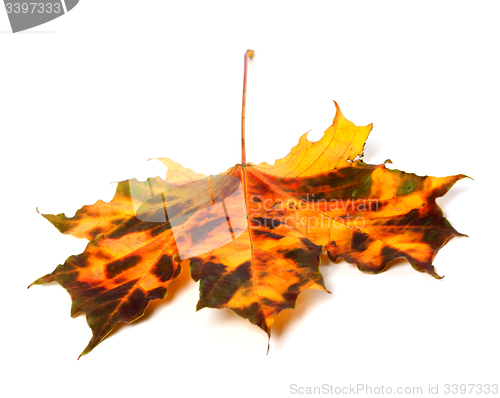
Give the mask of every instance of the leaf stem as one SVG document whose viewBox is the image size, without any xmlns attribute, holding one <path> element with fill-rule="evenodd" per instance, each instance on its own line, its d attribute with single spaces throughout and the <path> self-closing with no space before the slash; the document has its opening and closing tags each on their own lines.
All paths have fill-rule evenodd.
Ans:
<svg viewBox="0 0 500 398">
<path fill-rule="evenodd" d="M 246 93 L 247 77 L 247 73 L 248 59 L 252 59 L 254 54 L 254 50 L 247 50 L 244 56 L 244 71 L 243 90 L 242 107 L 241 128 L 241 132 L 242 154 L 242 166 L 246 166 L 246 156 L 245 135 L 245 123 L 246 101 Z"/>
</svg>

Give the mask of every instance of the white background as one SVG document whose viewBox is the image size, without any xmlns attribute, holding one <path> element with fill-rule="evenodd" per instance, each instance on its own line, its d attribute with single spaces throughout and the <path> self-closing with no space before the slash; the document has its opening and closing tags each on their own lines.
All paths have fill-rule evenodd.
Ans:
<svg viewBox="0 0 500 398">
<path fill-rule="evenodd" d="M 329 385 L 341 387 L 359 383 L 379 387 L 438 385 L 442 396 L 446 383 L 500 383 L 499 342 L 498 177 L 495 159 L 498 149 L 500 96 L 499 2 L 460 2 L 318 1 L 312 2 L 244 1 L 82 0 L 76 8 L 59 19 L 21 34 L 11 34 L 6 12 L 0 7 L 0 117 L 1 151 L 2 361 L 1 387 L 8 396 L 98 397 L 289 396 L 291 383 L 299 387 Z M 248 69 L 247 159 L 255 163 L 284 157 L 302 134 L 311 129 L 310 139 L 317 140 L 333 120 L 336 100 L 347 118 L 358 125 L 375 124 L 365 148 L 365 162 L 378 165 L 390 157 L 395 168 L 420 175 L 443 176 L 462 173 L 475 178 L 459 181 L 439 204 L 454 227 L 470 238 L 455 238 L 437 254 L 434 263 L 442 281 L 415 271 L 403 260 L 381 275 L 366 275 L 344 261 L 320 267 L 331 295 L 311 290 L 300 295 L 295 310 L 285 310 L 276 320 L 268 356 L 266 333 L 226 310 L 195 310 L 199 291 L 186 272 L 171 286 L 167 300 L 150 305 L 144 320 L 121 327 L 88 355 L 76 360 L 92 335 L 84 316 L 70 317 L 70 298 L 58 284 L 26 288 L 33 280 L 50 272 L 70 255 L 83 252 L 86 242 L 60 233 L 37 212 L 72 215 L 80 206 L 113 197 L 112 181 L 161 175 L 166 171 L 147 158 L 168 157 L 200 173 L 217 174 L 240 162 L 240 124 L 243 54 L 250 47 L 257 52 Z"/>
</svg>

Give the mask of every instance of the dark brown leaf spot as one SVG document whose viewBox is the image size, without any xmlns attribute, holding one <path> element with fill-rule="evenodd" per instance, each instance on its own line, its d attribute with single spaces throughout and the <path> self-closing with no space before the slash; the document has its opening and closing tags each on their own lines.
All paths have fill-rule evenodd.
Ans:
<svg viewBox="0 0 500 398">
<path fill-rule="evenodd" d="M 136 255 L 131 255 L 115 261 L 106 265 L 105 271 L 108 279 L 112 279 L 123 272 L 135 266 L 141 261 L 141 257 Z"/>
<path fill-rule="evenodd" d="M 359 232 L 355 231 L 353 235 L 352 240 L 352 250 L 357 252 L 361 252 L 366 250 L 371 242 L 375 241 L 374 240 L 366 234 Z"/>
</svg>

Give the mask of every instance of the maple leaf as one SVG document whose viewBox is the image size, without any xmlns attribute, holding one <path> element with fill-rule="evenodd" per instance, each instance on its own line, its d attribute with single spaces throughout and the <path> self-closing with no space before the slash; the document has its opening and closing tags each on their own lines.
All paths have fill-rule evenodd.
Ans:
<svg viewBox="0 0 500 398">
<path fill-rule="evenodd" d="M 89 352 L 106 337 L 118 322 L 132 322 L 142 316 L 150 300 L 165 298 L 169 284 L 181 273 L 181 260 L 189 259 L 191 277 L 200 283 L 200 298 L 196 308 L 228 308 L 258 326 L 270 336 L 274 317 L 286 308 L 294 308 L 298 294 L 308 288 L 328 292 L 319 269 L 319 256 L 324 249 L 334 262 L 338 257 L 357 265 L 360 270 L 373 273 L 383 272 L 389 262 L 397 258 L 406 258 L 415 269 L 440 279 L 432 264 L 435 254 L 451 237 L 461 235 L 448 223 L 435 199 L 445 194 L 463 175 L 439 178 L 412 174 L 386 168 L 385 164 L 368 166 L 361 159 L 364 145 L 373 125 L 358 127 L 344 117 L 336 103 L 336 114 L 332 124 L 318 142 L 310 142 L 305 134 L 287 156 L 271 165 L 264 163 L 257 165 L 246 162 L 244 139 L 245 98 L 247 60 L 254 53 L 246 52 L 245 61 L 242 124 L 242 163 L 216 176 L 208 177 L 185 168 L 169 159 L 161 159 L 168 169 L 165 179 L 157 178 L 141 182 L 134 179 L 120 182 L 113 200 L 82 207 L 71 219 L 63 215 L 42 215 L 62 232 L 91 240 L 82 254 L 70 257 L 50 274 L 36 280 L 32 285 L 56 281 L 68 291 L 72 300 L 71 315 L 84 312 L 94 335 L 81 355 Z"/>
</svg>

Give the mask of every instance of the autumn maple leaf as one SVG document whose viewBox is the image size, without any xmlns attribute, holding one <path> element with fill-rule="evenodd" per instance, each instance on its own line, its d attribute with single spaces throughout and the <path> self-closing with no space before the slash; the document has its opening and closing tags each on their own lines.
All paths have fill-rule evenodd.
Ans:
<svg viewBox="0 0 500 398">
<path fill-rule="evenodd" d="M 90 206 L 83 206 L 71 219 L 63 215 L 42 215 L 61 231 L 90 241 L 83 254 L 70 257 L 50 274 L 36 280 L 33 285 L 56 281 L 68 291 L 72 300 L 71 315 L 84 312 L 94 335 L 81 355 L 89 352 L 102 341 L 118 322 L 131 322 L 142 316 L 150 300 L 165 298 L 169 284 L 181 273 L 181 260 L 189 259 L 192 279 L 200 282 L 200 298 L 196 308 L 228 308 L 270 334 L 274 317 L 286 308 L 294 308 L 298 294 L 307 289 L 326 290 L 319 268 L 319 257 L 324 249 L 332 261 L 340 258 L 357 265 L 360 270 L 375 273 L 383 271 L 391 260 L 405 257 L 415 269 L 440 279 L 432 264 L 435 254 L 453 236 L 461 235 L 448 223 L 435 199 L 444 195 L 464 174 L 440 178 L 412 174 L 386 168 L 385 164 L 369 166 L 361 160 L 364 144 L 373 126 L 357 127 L 343 116 L 337 104 L 335 118 L 320 140 L 312 144 L 304 134 L 286 157 L 271 165 L 246 163 L 244 141 L 245 89 L 244 83 L 242 126 L 243 162 L 214 177 L 207 177 L 185 168 L 169 159 L 160 159 L 169 168 L 165 179 L 157 178 L 141 182 L 134 179 L 120 182 L 114 197 L 109 203 L 100 201 Z M 254 52 L 245 54 L 245 83 L 248 57 Z"/>
</svg>

